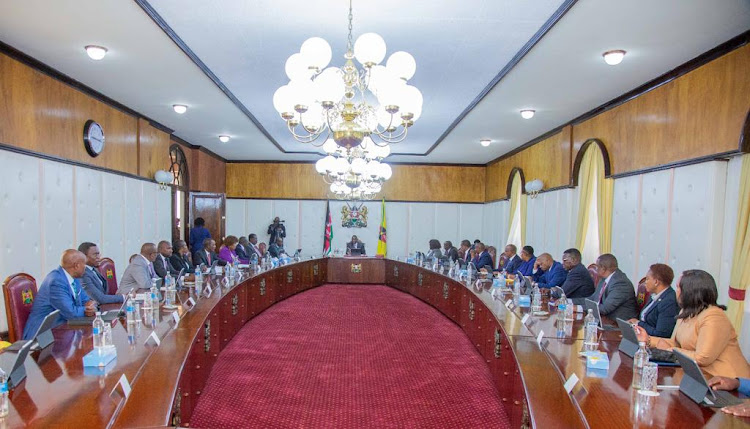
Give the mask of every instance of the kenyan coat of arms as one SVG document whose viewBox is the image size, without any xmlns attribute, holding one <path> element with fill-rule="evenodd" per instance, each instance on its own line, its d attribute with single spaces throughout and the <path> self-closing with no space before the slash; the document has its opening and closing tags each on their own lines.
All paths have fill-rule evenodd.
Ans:
<svg viewBox="0 0 750 429">
<path fill-rule="evenodd" d="M 364 203 L 350 205 L 348 202 L 341 208 L 342 217 L 342 227 L 349 228 L 362 228 L 367 227 L 367 220 L 368 210 Z"/>
</svg>

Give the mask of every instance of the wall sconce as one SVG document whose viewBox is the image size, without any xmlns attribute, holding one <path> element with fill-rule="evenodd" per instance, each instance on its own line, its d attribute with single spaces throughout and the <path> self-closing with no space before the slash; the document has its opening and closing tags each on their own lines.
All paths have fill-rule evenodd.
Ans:
<svg viewBox="0 0 750 429">
<path fill-rule="evenodd" d="M 172 174 L 166 171 L 162 170 L 158 170 L 155 174 L 154 178 L 159 185 L 159 189 L 164 190 L 168 189 L 170 184 L 174 179 Z"/>
<path fill-rule="evenodd" d="M 543 183 L 540 179 L 536 179 L 526 183 L 525 188 L 527 194 L 533 199 L 537 197 L 539 193 L 543 188 Z"/>
</svg>

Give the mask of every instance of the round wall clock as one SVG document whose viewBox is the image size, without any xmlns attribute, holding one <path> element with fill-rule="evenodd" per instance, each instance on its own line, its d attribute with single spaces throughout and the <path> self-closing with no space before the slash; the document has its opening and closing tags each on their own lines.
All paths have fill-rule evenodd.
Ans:
<svg viewBox="0 0 750 429">
<path fill-rule="evenodd" d="M 88 120 L 85 124 L 83 132 L 83 138 L 85 147 L 87 151 L 92 157 L 96 157 L 103 151 L 105 143 L 105 137 L 103 129 L 98 123 L 93 120 Z"/>
</svg>

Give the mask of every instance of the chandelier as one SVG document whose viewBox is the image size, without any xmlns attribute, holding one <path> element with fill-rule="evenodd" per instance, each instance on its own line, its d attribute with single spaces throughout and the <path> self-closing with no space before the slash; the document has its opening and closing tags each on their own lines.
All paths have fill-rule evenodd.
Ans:
<svg viewBox="0 0 750 429">
<path fill-rule="evenodd" d="M 288 130 L 297 141 L 323 148 L 328 155 L 316 163 L 316 169 L 330 185 L 330 191 L 339 199 L 372 199 L 382 188 L 383 182 L 391 177 L 392 169 L 382 160 L 390 154 L 390 144 L 404 141 L 409 129 L 422 114 L 422 95 L 416 87 L 406 84 L 416 72 L 416 62 L 409 53 L 401 51 L 391 54 L 385 64 L 381 66 L 386 54 L 386 44 L 382 37 L 374 33 L 364 33 L 353 43 L 352 28 L 353 14 L 350 0 L 348 20 L 348 43 L 343 67 L 328 67 L 332 57 L 331 46 L 321 37 L 312 37 L 303 43 L 299 52 L 290 56 L 285 64 L 285 71 L 291 82 L 277 89 L 273 97 L 273 105 L 286 123 Z M 362 68 L 357 68 L 355 58 Z"/>
</svg>

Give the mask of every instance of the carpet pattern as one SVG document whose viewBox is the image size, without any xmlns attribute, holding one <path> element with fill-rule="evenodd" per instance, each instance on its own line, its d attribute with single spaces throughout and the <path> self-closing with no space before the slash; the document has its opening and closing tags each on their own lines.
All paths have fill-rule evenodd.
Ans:
<svg viewBox="0 0 750 429">
<path fill-rule="evenodd" d="M 301 428 L 408 427 L 455 428 L 477 427 L 508 428 L 509 422 L 486 364 L 461 329 L 433 308 L 413 297 L 386 286 L 360 285 L 325 285 L 299 294 L 277 304 L 248 322 L 219 356 L 191 419 L 190 427 L 209 428 Z"/>
</svg>

